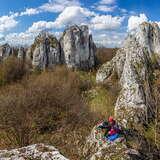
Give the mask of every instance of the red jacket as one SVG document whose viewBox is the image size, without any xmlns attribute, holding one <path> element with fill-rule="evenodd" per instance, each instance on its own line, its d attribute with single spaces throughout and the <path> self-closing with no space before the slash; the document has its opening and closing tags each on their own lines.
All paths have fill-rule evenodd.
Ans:
<svg viewBox="0 0 160 160">
<path fill-rule="evenodd" d="M 112 129 L 108 132 L 110 136 L 116 134 L 118 132 L 114 129 Z"/>
</svg>

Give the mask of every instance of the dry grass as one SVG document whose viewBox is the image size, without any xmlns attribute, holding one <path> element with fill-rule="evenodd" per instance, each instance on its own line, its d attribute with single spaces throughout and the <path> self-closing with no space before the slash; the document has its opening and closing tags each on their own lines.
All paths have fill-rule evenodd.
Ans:
<svg viewBox="0 0 160 160">
<path fill-rule="evenodd" d="M 0 65 L 0 86 L 13 82 L 14 82 L 21 79 L 24 75 L 26 75 L 29 69 L 28 68 L 27 64 L 23 63 L 25 62 L 13 56 L 12 56 L 8 58 L 1 64 Z"/>
<path fill-rule="evenodd" d="M 4 73 L 10 77 L 3 79 L 8 79 L 5 84 L 18 81 L 18 83 L 14 83 L 0 87 L 0 149 L 17 147 L 39 142 L 53 145 L 59 149 L 64 155 L 71 159 L 81 159 L 82 151 L 86 138 L 97 121 L 104 119 L 111 115 L 113 115 L 115 102 L 119 92 L 119 86 L 116 74 L 112 75 L 104 84 L 97 85 L 95 79 L 95 73 L 93 72 L 72 71 L 62 66 L 57 67 L 52 71 L 38 72 L 38 74 L 34 74 L 27 76 L 25 70 L 21 70 L 21 61 L 16 68 L 17 59 L 8 61 L 4 68 L 6 68 L 5 71 L 0 68 L 0 73 Z M 150 148 L 152 143 L 159 147 L 160 143 L 159 138 L 160 121 L 159 114 L 159 107 L 157 109 L 157 115 L 154 123 L 151 123 L 147 130 L 143 130 L 142 136 L 147 139 L 148 145 Z M 156 72 L 157 77 L 154 81 L 153 87 L 155 96 L 157 100 L 157 106 L 159 106 L 160 84 L 159 80 L 160 76 L 159 71 Z M 131 140 L 128 143 L 135 148 L 139 149 L 140 145 L 139 141 L 137 142 Z M 22 73 L 20 77 L 18 73 Z M 8 75 L 13 74 L 11 77 Z"/>
<path fill-rule="evenodd" d="M 97 119 L 95 113 L 94 116 L 90 113 L 86 104 L 81 95 L 80 79 L 76 72 L 73 72 L 64 67 L 57 67 L 54 71 L 50 72 L 44 72 L 38 75 L 33 75 L 28 78 L 26 77 L 19 83 L 12 84 L 1 88 L 0 97 L 0 149 L 4 148 L 19 147 L 27 145 L 32 143 L 43 142 L 57 146 L 60 150 L 72 159 L 80 155 L 77 150 L 82 147 L 86 137 L 91 129 L 94 125 Z M 68 152 L 68 147 L 70 149 Z"/>
<path fill-rule="evenodd" d="M 52 71 L 36 71 L 32 74 L 28 74 L 28 69 L 24 63 L 14 57 L 10 57 L 3 65 L 2 69 L 0 69 L 0 78 L 2 87 L 0 89 L 0 149 L 8 148 L 19 147 L 38 142 L 50 144 L 56 146 L 65 155 L 71 159 L 81 159 L 82 151 L 86 138 L 97 121 L 101 119 L 106 118 L 110 115 L 113 114 L 114 104 L 117 94 L 116 82 L 112 84 L 112 80 L 105 85 L 97 85 L 95 79 L 95 72 L 72 71 L 62 66 L 57 67 Z M 96 90 L 96 95 L 94 95 L 94 90 Z"/>
</svg>

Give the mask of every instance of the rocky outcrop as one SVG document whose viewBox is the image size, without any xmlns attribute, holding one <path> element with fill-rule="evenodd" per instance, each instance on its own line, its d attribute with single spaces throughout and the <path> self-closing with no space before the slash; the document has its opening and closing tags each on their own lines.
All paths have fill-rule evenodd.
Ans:
<svg viewBox="0 0 160 160">
<path fill-rule="evenodd" d="M 32 60 L 32 63 L 34 67 L 37 67 L 41 69 L 44 69 L 48 67 L 52 67 L 57 64 L 60 64 L 61 62 L 60 46 L 58 41 L 55 37 L 51 35 L 47 32 L 41 32 L 36 38 L 34 44 L 28 49 L 27 54 L 27 58 Z"/>
<path fill-rule="evenodd" d="M 60 41 L 57 40 L 57 38 L 47 32 L 43 31 L 36 37 L 34 43 L 27 50 L 27 51 L 22 47 L 20 47 L 18 51 L 16 49 L 16 55 L 15 53 L 13 54 L 19 57 L 17 58 L 26 59 L 32 62 L 33 68 L 37 68 L 42 69 L 51 68 L 56 65 L 59 64 L 65 64 L 69 67 L 74 68 L 87 70 L 95 67 L 96 63 L 95 57 L 96 47 L 92 39 L 92 35 L 89 34 L 89 30 L 87 26 L 83 25 L 84 26 L 76 26 L 76 25 L 70 27 L 64 31 L 63 35 L 60 39 Z M 1 59 L 5 59 L 6 58 L 14 52 L 12 48 L 7 44 L 6 44 L 0 47 L 0 55 Z"/>
<path fill-rule="evenodd" d="M 67 65 L 69 67 L 73 68 L 86 69 L 90 69 L 94 67 L 95 65 L 95 52 L 96 48 L 91 35 L 89 34 L 89 30 L 87 26 L 83 25 L 84 26 L 75 26 L 77 25 L 70 27 L 64 31 L 63 35 L 60 40 L 61 47 L 62 49 L 62 53 L 64 56 L 64 60 L 63 60 Z"/>
<path fill-rule="evenodd" d="M 5 45 L 0 46 L 0 59 L 3 60 L 7 58 L 11 55 L 12 55 L 13 48 L 8 44 L 3 44 Z"/>
<path fill-rule="evenodd" d="M 154 99 L 152 95 L 152 90 L 151 85 L 153 77 L 153 71 L 155 67 L 159 67 L 159 60 L 160 52 L 159 48 L 160 38 L 160 30 L 157 24 L 153 23 L 144 23 L 139 26 L 136 33 L 129 34 L 127 38 L 124 43 L 124 48 L 119 49 L 115 57 L 110 61 L 105 64 L 98 70 L 96 78 L 98 82 L 102 82 L 110 77 L 115 71 L 118 75 L 121 88 L 115 107 L 115 114 L 116 118 L 122 126 L 132 127 L 138 124 L 142 124 L 147 123 L 150 118 L 153 118 L 154 114 Z"/>
<path fill-rule="evenodd" d="M 26 55 L 25 49 L 22 47 L 21 46 L 18 50 L 18 54 L 17 57 L 23 60 L 25 59 Z"/>
<path fill-rule="evenodd" d="M 128 148 L 126 144 L 125 139 L 122 137 L 119 138 L 113 142 L 105 141 L 103 141 L 103 137 L 104 133 L 105 132 L 99 131 L 98 135 L 96 132 L 97 132 L 96 127 L 98 126 L 95 126 L 92 131 L 91 133 L 87 139 L 86 144 L 85 144 L 83 152 L 85 159 L 90 160 L 109 160 L 114 159 L 121 160 L 138 160 L 142 159 L 140 153 L 134 149 Z"/>
<path fill-rule="evenodd" d="M 155 55 L 160 56 L 160 30 L 158 24 L 154 23 L 144 23 L 140 25 L 135 34 L 135 36 L 137 40 L 140 44 L 142 47 L 146 48 L 149 53 L 149 54 L 151 57 Z"/>
<path fill-rule="evenodd" d="M 34 49 L 33 44 L 31 47 L 27 48 L 26 53 L 26 60 L 28 61 L 32 61 L 33 57 L 33 47 Z"/>
<path fill-rule="evenodd" d="M 22 148 L 9 150 L 0 150 L 0 159 L 3 160 L 34 160 L 32 159 L 39 160 L 69 160 L 63 156 L 55 147 L 47 145 L 41 144 L 35 144 L 33 145 L 27 146 Z"/>
</svg>

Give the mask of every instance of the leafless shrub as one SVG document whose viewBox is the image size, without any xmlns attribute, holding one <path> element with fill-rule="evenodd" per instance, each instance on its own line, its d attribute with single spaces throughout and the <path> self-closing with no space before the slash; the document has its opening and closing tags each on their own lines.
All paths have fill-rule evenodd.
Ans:
<svg viewBox="0 0 160 160">
<path fill-rule="evenodd" d="M 26 63 L 20 59 L 17 58 L 13 56 L 10 56 L 12 57 L 8 57 L 5 61 L 4 59 L 4 62 L 0 64 L 0 85 L 2 85 L 12 82 L 14 82 L 21 79 L 28 71 L 28 69 Z"/>
<path fill-rule="evenodd" d="M 65 144 L 64 151 L 65 151 L 70 143 L 69 143 L 69 139 L 65 139 L 65 135 L 69 137 L 74 134 L 72 141 L 74 141 L 75 136 L 80 136 L 81 138 L 89 132 L 88 128 L 91 122 L 92 117 L 87 108 L 80 94 L 79 87 L 79 80 L 77 74 L 63 67 L 58 67 L 52 72 L 45 72 L 38 75 L 34 75 L 27 79 L 27 78 L 22 81 L 21 84 L 13 84 L 5 87 L 1 89 L 0 96 L 0 134 L 1 132 L 0 140 L 5 139 L 6 147 L 20 146 L 24 146 L 34 142 L 35 143 L 42 138 L 45 142 L 45 135 L 50 134 L 54 135 L 56 143 L 56 137 L 61 136 L 60 141 L 61 145 L 57 144 L 61 149 L 62 147 L 63 141 L 66 140 L 68 144 Z M 75 135 L 75 132 L 80 133 Z"/>
<path fill-rule="evenodd" d="M 96 54 L 97 60 L 99 65 L 101 65 L 108 61 L 109 61 L 115 56 L 116 52 L 118 49 L 116 48 L 108 48 L 100 47 L 102 48 L 97 48 L 97 53 Z"/>
</svg>

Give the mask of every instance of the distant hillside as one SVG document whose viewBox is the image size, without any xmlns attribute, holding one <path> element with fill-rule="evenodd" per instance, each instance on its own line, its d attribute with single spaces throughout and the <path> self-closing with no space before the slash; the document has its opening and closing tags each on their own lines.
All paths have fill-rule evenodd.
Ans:
<svg viewBox="0 0 160 160">
<path fill-rule="evenodd" d="M 96 56 L 98 61 L 99 66 L 100 65 L 103 64 L 108 61 L 109 61 L 115 56 L 116 52 L 118 49 L 119 48 L 110 48 L 101 47 L 97 48 Z"/>
</svg>

